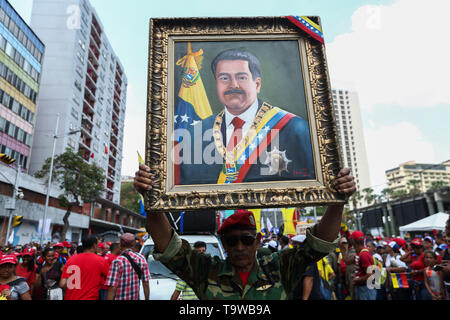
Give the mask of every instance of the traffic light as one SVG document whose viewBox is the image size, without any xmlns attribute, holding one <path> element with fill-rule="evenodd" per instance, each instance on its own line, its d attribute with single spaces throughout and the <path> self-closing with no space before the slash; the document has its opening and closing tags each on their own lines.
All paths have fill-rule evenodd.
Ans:
<svg viewBox="0 0 450 320">
<path fill-rule="evenodd" d="M 2 153 L 0 153 L 0 161 L 1 161 L 9 165 L 15 162 L 15 160 L 16 159 L 12 158 L 6 154 Z"/>
<path fill-rule="evenodd" d="M 13 217 L 12 226 L 13 228 L 17 227 L 21 225 L 23 221 L 23 216 L 15 216 Z"/>
</svg>

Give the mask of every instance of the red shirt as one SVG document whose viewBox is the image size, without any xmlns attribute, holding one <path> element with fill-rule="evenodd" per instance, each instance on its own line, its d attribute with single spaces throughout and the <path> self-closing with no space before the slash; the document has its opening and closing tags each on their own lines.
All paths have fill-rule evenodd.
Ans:
<svg viewBox="0 0 450 320">
<path fill-rule="evenodd" d="M 249 276 L 250 272 L 238 272 L 239 275 L 243 284 L 243 287 L 245 287 Z"/>
<path fill-rule="evenodd" d="M 363 277 L 368 274 L 366 272 L 369 266 L 374 264 L 372 255 L 370 253 L 367 248 L 363 248 L 358 254 L 358 255 L 354 257 L 357 258 L 355 262 L 356 266 L 355 273 L 356 273 L 356 277 L 359 278 Z"/>
<path fill-rule="evenodd" d="M 99 291 L 109 270 L 107 261 L 103 258 L 93 253 L 81 253 L 70 258 L 65 265 L 63 271 L 62 278 L 68 279 L 66 293 L 64 299 L 67 300 L 99 300 Z"/>
<path fill-rule="evenodd" d="M 422 253 L 419 257 L 415 256 L 412 256 L 412 261 L 410 265 L 411 269 L 414 270 L 421 270 L 425 268 L 424 261 L 424 253 Z M 412 277 L 415 280 L 420 281 L 424 281 L 424 277 L 423 273 L 418 274 L 420 275 L 416 275 Z M 437 258 L 437 263 L 440 264 L 442 260 L 442 257 L 438 255 Z"/>
<path fill-rule="evenodd" d="M 28 267 L 23 266 L 22 262 L 21 264 L 18 264 L 16 268 L 16 272 L 17 276 L 19 276 L 25 278 L 28 285 L 31 289 L 31 284 L 33 284 L 35 282 L 37 266 L 35 265 L 32 271 L 30 271 L 29 272 Z"/>
<path fill-rule="evenodd" d="M 108 271 L 110 267 L 112 262 L 119 256 L 117 255 L 112 254 L 108 254 L 104 256 L 103 257 L 108 264 Z M 107 287 L 104 283 L 101 288 L 101 289 L 106 290 L 108 290 L 108 285 Z M 106 282 L 106 277 L 105 280 L 104 282 Z"/>
</svg>

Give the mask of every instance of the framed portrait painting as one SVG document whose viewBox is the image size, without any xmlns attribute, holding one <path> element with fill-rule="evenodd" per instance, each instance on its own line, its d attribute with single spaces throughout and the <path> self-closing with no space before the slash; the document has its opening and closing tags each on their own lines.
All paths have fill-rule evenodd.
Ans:
<svg viewBox="0 0 450 320">
<path fill-rule="evenodd" d="M 260 17 L 256 18 L 167 18 L 150 20 L 150 34 L 146 142 L 146 163 L 155 175 L 155 186 L 145 197 L 146 209 L 152 211 L 171 211 L 299 206 L 322 204 L 344 203 L 345 199 L 333 188 L 333 182 L 340 168 L 340 159 L 329 80 L 323 43 L 299 28 L 285 17 Z M 316 17 L 305 18 L 320 29 L 320 20 Z"/>
</svg>

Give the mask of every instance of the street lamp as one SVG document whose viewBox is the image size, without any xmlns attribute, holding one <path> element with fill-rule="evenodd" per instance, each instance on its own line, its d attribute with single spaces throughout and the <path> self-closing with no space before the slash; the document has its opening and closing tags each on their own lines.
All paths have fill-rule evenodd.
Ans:
<svg viewBox="0 0 450 320">
<path fill-rule="evenodd" d="M 52 179 L 53 167 L 55 153 L 56 143 L 57 139 L 63 137 L 70 135 L 72 135 L 81 131 L 81 129 L 71 131 L 67 134 L 66 134 L 59 136 L 57 135 L 59 123 L 60 114 L 58 112 L 57 117 L 55 131 L 53 137 L 54 141 L 53 142 L 53 146 L 51 159 L 50 166 L 49 176 L 47 190 L 45 206 L 43 219 L 42 224 L 41 234 L 40 241 L 40 245 L 42 246 L 44 232 L 45 228 L 45 224 L 47 213 L 49 200 L 50 192 L 50 188 Z"/>
</svg>

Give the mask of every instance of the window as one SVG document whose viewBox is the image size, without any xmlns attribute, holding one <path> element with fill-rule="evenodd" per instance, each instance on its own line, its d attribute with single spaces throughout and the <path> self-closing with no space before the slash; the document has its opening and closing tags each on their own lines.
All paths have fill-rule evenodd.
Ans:
<svg viewBox="0 0 450 320">
<path fill-rule="evenodd" d="M 81 92 L 82 90 L 81 83 L 77 80 L 75 80 L 75 84 L 74 82 L 76 88 Z"/>
<path fill-rule="evenodd" d="M 71 113 L 74 118 L 77 119 L 79 118 L 79 114 L 77 110 L 74 110 L 76 109 L 72 107 Z"/>
<path fill-rule="evenodd" d="M 8 41 L 6 44 L 5 52 L 9 55 L 7 56 L 13 57 L 14 52 L 14 48 L 12 46 Z"/>
<path fill-rule="evenodd" d="M 9 122 L 8 133 L 7 131 L 8 135 L 9 135 L 13 137 L 14 137 L 15 134 L 16 126 L 10 123 Z"/>
<path fill-rule="evenodd" d="M 5 119 L 1 117 L 0 118 L 0 131 L 3 132 L 5 131 L 6 123 L 7 122 L 6 119 Z"/>
<path fill-rule="evenodd" d="M 79 39 L 79 43 L 78 41 L 79 45 L 84 52 L 86 49 L 86 47 L 84 43 L 80 40 Z"/>
<path fill-rule="evenodd" d="M 6 92 L 3 94 L 2 103 L 3 105 L 8 107 L 10 102 L 10 97 Z"/>
<path fill-rule="evenodd" d="M 12 101 L 12 111 L 16 113 L 16 114 L 20 114 L 20 105 L 18 101 L 13 99 L 11 99 Z"/>
</svg>

